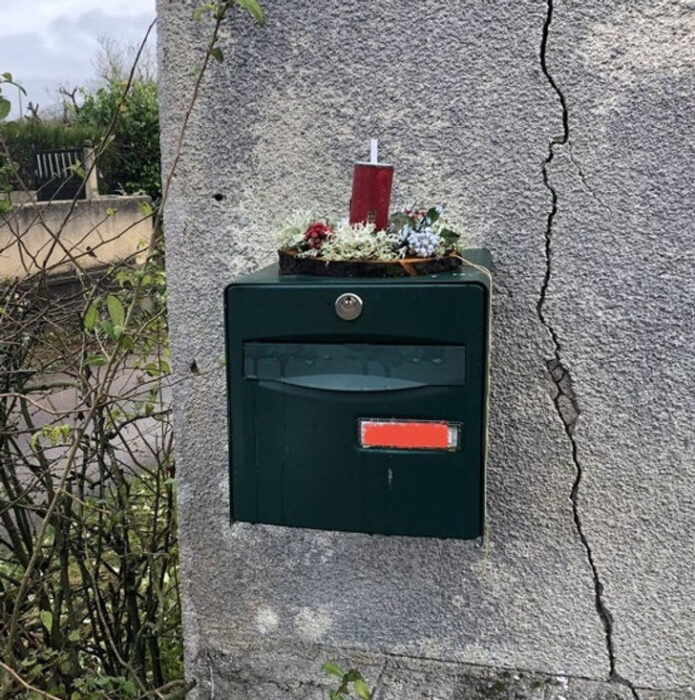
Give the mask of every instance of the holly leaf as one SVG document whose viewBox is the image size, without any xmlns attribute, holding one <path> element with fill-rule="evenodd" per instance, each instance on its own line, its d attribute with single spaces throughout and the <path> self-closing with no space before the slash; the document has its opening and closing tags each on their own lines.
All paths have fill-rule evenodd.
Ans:
<svg viewBox="0 0 695 700">
<path fill-rule="evenodd" d="M 431 207 L 426 214 L 426 218 L 429 220 L 430 224 L 434 224 L 440 217 L 440 213 L 436 207 Z"/>
<path fill-rule="evenodd" d="M 460 235 L 450 229 L 444 228 L 439 231 L 440 238 L 444 241 L 445 244 L 450 246 L 454 245 L 460 240 Z"/>
<path fill-rule="evenodd" d="M 401 229 L 402 227 L 411 224 L 411 219 L 407 215 L 401 212 L 394 212 L 390 218 L 390 222 L 393 228 L 397 230 Z"/>
</svg>

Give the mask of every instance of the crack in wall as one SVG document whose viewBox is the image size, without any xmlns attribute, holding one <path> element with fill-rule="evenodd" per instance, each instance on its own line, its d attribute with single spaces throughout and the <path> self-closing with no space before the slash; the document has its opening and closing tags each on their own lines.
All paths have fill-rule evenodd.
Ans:
<svg viewBox="0 0 695 700">
<path fill-rule="evenodd" d="M 609 217 L 613 217 L 613 213 L 611 209 L 595 191 L 590 184 L 580 164 L 575 157 L 572 150 L 572 142 L 568 140 L 567 144 L 568 146 L 568 154 L 571 161 L 574 165 L 585 189 L 596 203 L 608 213 Z"/>
<path fill-rule="evenodd" d="M 552 268 L 553 225 L 558 211 L 558 194 L 549 177 L 549 168 L 555 156 L 555 147 L 560 146 L 570 146 L 569 113 L 565 97 L 547 66 L 547 49 L 554 8 L 552 0 L 547 0 L 547 10 L 542 32 L 540 48 L 540 61 L 543 74 L 559 100 L 562 111 L 562 134 L 554 137 L 549 142 L 548 154 L 543 163 L 542 170 L 543 182 L 551 197 L 551 204 L 546 223 L 545 238 L 545 270 L 537 305 L 537 312 L 539 319 L 550 335 L 554 349 L 554 356 L 547 364 L 547 369 L 553 383 L 552 399 L 569 441 L 576 474 L 570 494 L 574 525 L 584 549 L 593 576 L 595 608 L 602 623 L 609 664 L 609 680 L 627 687 L 635 700 L 641 700 L 633 683 L 617 673 L 613 634 L 613 618 L 603 598 L 604 589 L 591 547 L 586 536 L 579 511 L 578 500 L 579 489 L 583 478 L 583 469 L 578 456 L 578 445 L 573 433 L 580 410 L 573 388 L 571 374 L 561 359 L 562 347 L 557 332 L 545 312 L 545 307 Z"/>
<path fill-rule="evenodd" d="M 387 667 L 387 663 L 386 659 L 382 664 L 375 682 L 373 686 L 372 695 L 372 700 L 380 700 L 382 687 L 381 688 L 382 679 L 385 673 Z"/>
</svg>

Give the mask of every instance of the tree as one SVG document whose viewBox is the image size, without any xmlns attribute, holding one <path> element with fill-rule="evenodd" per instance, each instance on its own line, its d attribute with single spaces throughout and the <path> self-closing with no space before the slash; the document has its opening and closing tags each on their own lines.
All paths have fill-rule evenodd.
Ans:
<svg viewBox="0 0 695 700">
<path fill-rule="evenodd" d="M 157 201 L 161 195 L 160 153 L 159 144 L 159 118 L 156 81 L 152 80 L 133 80 L 126 95 L 125 90 L 127 80 L 118 78 L 112 78 L 92 94 L 83 88 L 79 91 L 82 96 L 82 104 L 78 105 L 77 101 L 64 103 L 68 127 L 76 127 L 100 134 L 101 140 L 99 147 L 102 152 L 100 169 L 104 191 L 129 193 L 144 192 Z M 104 134 L 119 110 L 116 126 L 105 141 Z"/>
<path fill-rule="evenodd" d="M 137 44 L 121 44 L 114 37 L 107 35 L 98 36 L 99 49 L 94 60 L 94 66 L 99 86 L 105 86 L 114 81 L 122 81 L 127 79 L 131 67 L 135 63 L 134 58 L 137 54 L 139 48 Z M 135 77 L 138 82 L 151 82 L 156 80 L 156 58 L 149 44 L 142 53 L 137 63 Z"/>
</svg>

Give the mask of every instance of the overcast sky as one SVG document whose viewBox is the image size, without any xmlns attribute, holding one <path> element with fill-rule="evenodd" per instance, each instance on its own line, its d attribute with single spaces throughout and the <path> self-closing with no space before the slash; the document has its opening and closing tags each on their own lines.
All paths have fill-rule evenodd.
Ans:
<svg viewBox="0 0 695 700">
<path fill-rule="evenodd" d="M 101 0 L 0 0 L 2 7 L 0 18 L 0 73 L 8 71 L 27 89 L 28 99 L 42 106 L 57 102 L 56 89 L 60 84 L 73 85 L 84 84 L 94 77 L 94 60 L 98 50 L 98 36 L 107 35 L 124 45 L 140 41 L 155 15 L 154 6 L 156 0 L 116 0 L 112 2 Z M 16 117 L 17 90 L 5 89 L 2 94 L 14 103 Z M 153 47 L 156 37 L 154 33 L 149 37 Z"/>
</svg>

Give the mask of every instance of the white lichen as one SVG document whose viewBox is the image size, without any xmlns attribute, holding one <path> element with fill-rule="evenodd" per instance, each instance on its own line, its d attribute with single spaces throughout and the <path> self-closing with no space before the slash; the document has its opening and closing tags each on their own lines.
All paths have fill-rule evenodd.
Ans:
<svg viewBox="0 0 695 700">
<path fill-rule="evenodd" d="M 329 261 L 352 260 L 392 260 L 397 258 L 399 244 L 397 236 L 383 231 L 375 231 L 375 224 L 349 224 L 343 221 L 323 242 L 320 253 L 322 258 Z"/>
<path fill-rule="evenodd" d="M 308 228 L 313 222 L 322 220 L 315 211 L 309 210 L 294 212 L 286 224 L 276 235 L 276 242 L 279 250 L 295 249 L 300 247 L 304 241 L 304 236 Z"/>
</svg>

